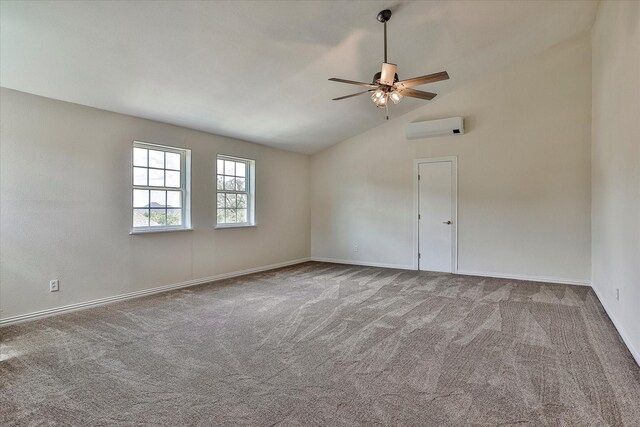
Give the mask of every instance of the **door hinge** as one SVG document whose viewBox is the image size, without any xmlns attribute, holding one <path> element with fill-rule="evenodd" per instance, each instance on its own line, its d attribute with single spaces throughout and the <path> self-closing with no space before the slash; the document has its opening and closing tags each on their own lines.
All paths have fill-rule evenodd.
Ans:
<svg viewBox="0 0 640 427">
<path fill-rule="evenodd" d="M 418 175 L 418 180 L 420 180 L 420 175 Z"/>
<path fill-rule="evenodd" d="M 421 215 L 419 213 L 418 215 L 418 219 L 420 220 L 421 219 Z"/>
<path fill-rule="evenodd" d="M 421 255 L 419 252 L 418 257 L 420 259 L 421 259 Z"/>
</svg>

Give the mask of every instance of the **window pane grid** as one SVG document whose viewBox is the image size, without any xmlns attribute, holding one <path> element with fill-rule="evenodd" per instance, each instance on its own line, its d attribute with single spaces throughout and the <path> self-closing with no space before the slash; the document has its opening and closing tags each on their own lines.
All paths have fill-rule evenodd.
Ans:
<svg viewBox="0 0 640 427">
<path fill-rule="evenodd" d="M 243 176 L 221 174 L 217 174 L 217 190 L 246 192 L 247 182 L 247 178 Z"/>
<path fill-rule="evenodd" d="M 185 166 L 185 153 L 156 146 L 139 143 L 134 143 L 133 158 L 133 195 L 132 200 L 134 228 L 164 228 L 179 227 L 184 225 L 184 214 L 186 195 L 184 170 Z"/>
<path fill-rule="evenodd" d="M 252 208 L 251 204 L 253 203 L 249 177 L 249 167 L 250 161 L 240 159 L 228 158 L 219 155 L 217 159 L 216 177 L 217 199 L 216 205 L 217 213 L 217 224 L 249 224 L 251 220 L 249 212 Z"/>
</svg>

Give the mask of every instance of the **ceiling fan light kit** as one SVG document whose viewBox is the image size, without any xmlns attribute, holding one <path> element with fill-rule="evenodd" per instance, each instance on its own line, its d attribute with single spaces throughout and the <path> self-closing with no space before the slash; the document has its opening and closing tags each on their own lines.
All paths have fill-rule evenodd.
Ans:
<svg viewBox="0 0 640 427">
<path fill-rule="evenodd" d="M 405 96 L 427 100 L 433 99 L 437 94 L 411 89 L 413 87 L 448 79 L 450 79 L 446 71 L 428 75 L 400 81 L 397 72 L 397 65 L 387 62 L 387 23 L 393 14 L 390 10 L 386 9 L 377 14 L 377 20 L 384 24 L 384 60 L 380 72 L 375 73 L 371 84 L 337 78 L 331 78 L 328 80 L 337 82 L 362 86 L 368 88 L 368 90 L 361 92 L 332 99 L 334 100 L 340 100 L 366 94 L 372 93 L 371 98 L 377 108 L 384 108 L 388 110 L 389 100 L 394 104 L 398 104 L 402 99 Z M 388 120 L 388 111 L 386 117 Z"/>
</svg>

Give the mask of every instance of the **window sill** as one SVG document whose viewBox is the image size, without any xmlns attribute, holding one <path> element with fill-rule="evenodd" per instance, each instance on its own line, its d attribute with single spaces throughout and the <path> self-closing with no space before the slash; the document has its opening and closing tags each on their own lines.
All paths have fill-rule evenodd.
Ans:
<svg viewBox="0 0 640 427">
<path fill-rule="evenodd" d="M 230 225 L 225 224 L 215 225 L 214 229 L 225 229 L 246 228 L 256 228 L 258 224 L 228 224 Z"/>
<path fill-rule="evenodd" d="M 160 233 L 178 232 L 193 231 L 193 228 L 171 228 L 169 229 L 162 229 L 140 230 L 131 230 L 129 234 L 132 235 L 153 234 Z"/>
</svg>

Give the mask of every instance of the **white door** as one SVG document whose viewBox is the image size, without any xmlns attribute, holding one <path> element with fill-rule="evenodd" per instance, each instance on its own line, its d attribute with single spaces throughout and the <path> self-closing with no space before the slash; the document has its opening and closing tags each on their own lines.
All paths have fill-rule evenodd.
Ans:
<svg viewBox="0 0 640 427">
<path fill-rule="evenodd" d="M 453 272 L 455 226 L 454 222 L 455 210 L 455 199 L 453 175 L 453 161 L 435 161 L 418 164 L 418 228 L 419 270 L 428 271 Z"/>
</svg>

